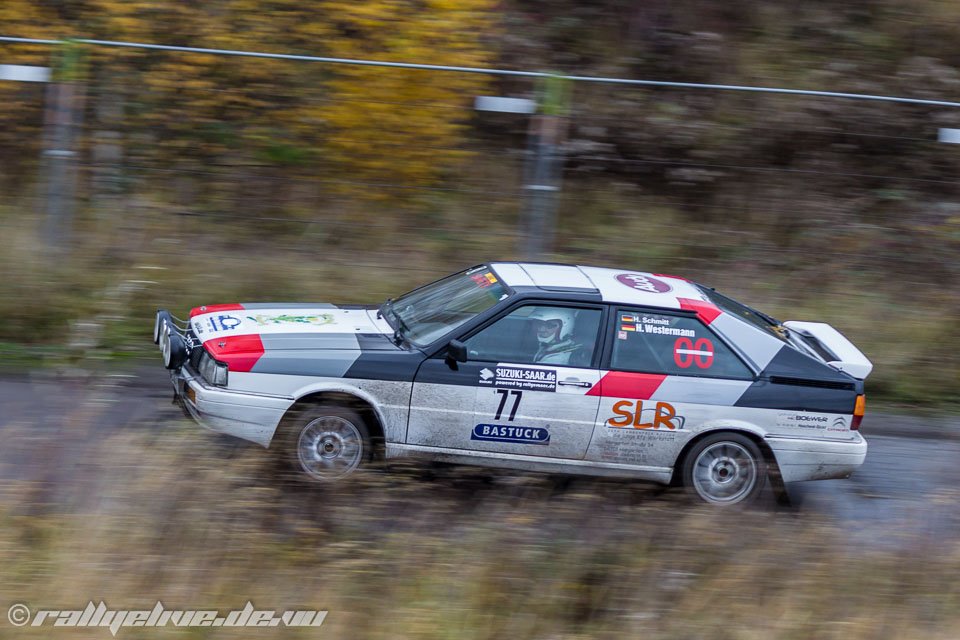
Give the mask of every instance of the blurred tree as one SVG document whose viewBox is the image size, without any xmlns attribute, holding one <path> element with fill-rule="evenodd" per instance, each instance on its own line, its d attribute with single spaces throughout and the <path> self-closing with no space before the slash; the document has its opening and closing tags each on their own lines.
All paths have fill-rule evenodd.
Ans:
<svg viewBox="0 0 960 640">
<path fill-rule="evenodd" d="M 303 166 L 331 177 L 386 181 L 403 184 L 436 179 L 448 164 L 463 159 L 462 131 L 474 96 L 484 84 L 483 77 L 386 69 L 372 69 L 255 58 L 109 49 L 99 52 L 103 60 L 134 85 L 127 88 L 138 130 L 150 133 L 144 142 L 164 153 L 163 161 L 267 165 L 290 171 Z M 488 27 L 491 0 L 357 3 L 334 1 L 305 4 L 295 0 L 221 0 L 197 5 L 169 0 L 90 0 L 90 29 L 103 38 L 206 47 L 404 61 L 442 62 L 453 65 L 481 65 L 490 58 L 479 39 Z"/>
<path fill-rule="evenodd" d="M 0 150 L 0 186 L 8 193 L 16 191 L 15 186 L 23 184 L 25 178 L 35 171 L 42 147 L 43 122 L 45 102 L 45 84 L 0 81 Z M 0 23 L 3 27 L 4 35 L 44 38 L 55 37 L 57 20 L 46 4 L 25 0 L 4 0 L 0 5 Z M 4 44 L 0 50 L 0 64 L 13 64 L 50 66 L 52 57 L 49 47 L 43 46 L 16 44 Z"/>
<path fill-rule="evenodd" d="M 242 190 L 258 184 L 267 199 L 281 198 L 289 174 L 323 175 L 324 180 L 387 183 L 403 186 L 433 181 L 467 156 L 462 134 L 472 111 L 472 99 L 488 81 L 480 75 L 364 68 L 258 58 L 97 47 L 91 49 L 93 122 L 101 129 L 123 130 L 122 153 L 93 151 L 97 159 L 125 157 L 132 165 L 210 171 L 219 166 L 244 167 L 229 181 Z M 474 66 L 488 64 L 491 56 L 481 40 L 491 27 L 493 0 L 378 1 L 357 3 L 334 0 L 305 3 L 298 0 L 212 0 L 203 4 L 178 0 L 79 0 L 52 4 L 10 0 L 0 5 L 0 20 L 6 34 L 40 37 L 70 36 L 188 46 Z M 7 106 L 0 115 L 0 153 L 22 153 L 24 139 L 38 137 L 41 108 L 36 89 L 4 85 L 0 90 Z M 17 53 L 21 62 L 49 58 L 48 48 L 3 47 Z M 190 200 L 198 190 L 184 186 L 183 200 Z"/>
<path fill-rule="evenodd" d="M 734 0 L 720 4 L 699 0 L 600 0 L 593 2 L 530 0 L 375 0 L 370 2 L 270 0 L 74 0 L 43 3 L 8 0 L 0 6 L 5 32 L 31 36 L 86 35 L 109 39 L 459 65 L 497 65 L 683 81 L 755 84 L 956 98 L 958 89 L 960 4 L 919 0 L 908 7 L 892 0 L 852 2 L 840 9 L 826 0 L 790 5 Z M 313 176 L 320 185 L 359 186 L 359 193 L 381 193 L 367 184 L 406 187 L 435 180 L 465 158 L 469 103 L 489 79 L 476 75 L 109 48 L 92 48 L 95 124 L 122 131 L 122 156 L 132 165 L 176 170 L 185 203 L 196 200 L 198 177 L 225 165 L 231 177 L 221 183 L 243 199 L 283 205 L 291 176 Z M 728 165 L 830 173 L 829 193 L 846 194 L 852 187 L 887 188 L 852 176 L 865 175 L 950 179 L 959 172 L 950 152 L 915 145 L 929 124 L 958 127 L 956 111 L 935 114 L 887 105 L 667 90 L 661 91 L 579 84 L 576 89 L 570 159 L 577 166 L 620 175 L 678 199 L 698 223 L 727 218 L 715 204 L 754 192 L 756 179 Z M 0 89 L 6 108 L 0 114 L 0 160 L 7 175 L 15 175 L 25 147 L 39 140 L 41 116 L 36 88 L 5 83 Z M 15 59 L 47 61 L 46 49 L 2 45 Z M 204 178 L 205 193 L 217 192 L 215 175 Z M 860 194 L 863 211 L 870 211 L 870 194 Z M 165 184 L 167 174 L 156 173 L 151 185 Z"/>
<path fill-rule="evenodd" d="M 304 105 L 300 112 L 304 121 L 323 120 L 329 136 L 324 146 L 331 151 L 330 160 L 362 179 L 406 185 L 428 182 L 436 178 L 449 165 L 463 160 L 468 155 L 462 139 L 474 96 L 480 94 L 490 79 L 478 74 L 445 73 L 387 68 L 336 66 L 328 85 L 331 100 L 318 106 Z M 461 66 L 489 66 L 492 58 L 480 39 L 490 31 L 493 0 L 439 0 L 359 3 L 348 0 L 327 0 L 321 3 L 323 14 L 333 16 L 334 31 L 327 43 L 331 56 Z"/>
</svg>

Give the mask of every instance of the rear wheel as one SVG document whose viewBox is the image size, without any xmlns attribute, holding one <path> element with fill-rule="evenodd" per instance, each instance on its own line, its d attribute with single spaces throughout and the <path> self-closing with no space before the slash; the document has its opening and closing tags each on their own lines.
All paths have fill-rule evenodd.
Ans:
<svg viewBox="0 0 960 640">
<path fill-rule="evenodd" d="M 279 454 L 286 468 L 295 472 L 300 479 L 322 482 L 336 481 L 353 473 L 372 459 L 373 450 L 371 446 L 368 428 L 362 418 L 354 411 L 345 407 L 324 405 L 312 407 L 300 412 L 286 425 L 281 434 Z"/>
<path fill-rule="evenodd" d="M 767 466 L 760 448 L 748 437 L 735 433 L 718 433 L 704 438 L 690 450 L 683 461 L 682 478 L 686 490 L 692 495 L 705 502 L 718 505 L 746 504 L 756 499 L 762 490 L 767 478 Z"/>
</svg>

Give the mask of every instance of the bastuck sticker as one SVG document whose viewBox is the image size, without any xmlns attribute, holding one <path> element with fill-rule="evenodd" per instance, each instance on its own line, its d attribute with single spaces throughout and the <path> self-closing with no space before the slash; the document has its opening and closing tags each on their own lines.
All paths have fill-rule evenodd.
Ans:
<svg viewBox="0 0 960 640">
<path fill-rule="evenodd" d="M 507 365 L 498 365 L 494 369 L 484 368 L 479 372 L 479 384 L 503 388 L 524 389 L 528 390 L 556 392 L 557 375 L 556 370 L 552 369 Z"/>
<path fill-rule="evenodd" d="M 548 445 L 550 441 L 550 435 L 547 429 L 486 424 L 478 424 L 472 429 L 471 440 L 527 444 Z"/>
</svg>

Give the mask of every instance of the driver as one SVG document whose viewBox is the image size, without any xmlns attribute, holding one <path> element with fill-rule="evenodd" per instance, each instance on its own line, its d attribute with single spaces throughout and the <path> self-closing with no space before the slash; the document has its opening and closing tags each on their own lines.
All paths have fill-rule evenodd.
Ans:
<svg viewBox="0 0 960 640">
<path fill-rule="evenodd" d="M 531 321 L 535 323 L 536 334 L 539 343 L 539 347 L 534 357 L 534 362 L 554 364 L 568 364 L 571 356 L 580 346 L 572 338 L 575 321 L 574 311 L 570 309 L 543 307 L 534 311 L 530 316 Z"/>
</svg>

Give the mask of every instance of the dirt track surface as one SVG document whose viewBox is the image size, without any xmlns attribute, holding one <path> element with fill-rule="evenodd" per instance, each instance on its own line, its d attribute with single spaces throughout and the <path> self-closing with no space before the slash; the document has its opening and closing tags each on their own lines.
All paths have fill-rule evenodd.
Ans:
<svg viewBox="0 0 960 640">
<path fill-rule="evenodd" d="M 96 483 L 97 467 L 86 464 L 87 455 L 113 434 L 132 430 L 154 432 L 158 438 L 183 415 L 171 402 L 172 392 L 164 371 L 159 368 L 121 376 L 26 379 L 0 378 L 0 430 L 8 437 L 0 452 L 0 481 L 31 481 L 39 485 L 77 485 L 74 504 L 58 495 L 58 501 L 69 510 L 82 509 L 91 494 L 89 483 Z M 851 479 L 789 484 L 790 505 L 775 505 L 772 498 L 766 501 L 766 508 L 795 510 L 799 515 L 827 516 L 845 531 L 851 543 L 870 547 L 887 545 L 903 535 L 934 541 L 960 529 L 960 514 L 940 507 L 942 493 L 960 485 L 960 423 L 947 418 L 927 419 L 889 415 L 867 415 L 862 430 L 870 445 L 866 464 Z M 231 448 L 256 447 L 237 440 L 211 433 L 222 445 L 227 461 Z M 571 479 L 573 483 L 594 482 L 586 479 Z M 442 477 L 429 481 L 444 482 Z"/>
</svg>

